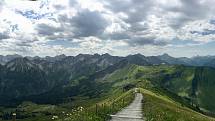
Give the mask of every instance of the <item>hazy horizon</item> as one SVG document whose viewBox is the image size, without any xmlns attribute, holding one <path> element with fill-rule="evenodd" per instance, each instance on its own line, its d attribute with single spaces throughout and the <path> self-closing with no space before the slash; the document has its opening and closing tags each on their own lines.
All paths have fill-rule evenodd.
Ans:
<svg viewBox="0 0 215 121">
<path fill-rule="evenodd" d="M 109 53 L 100 53 L 102 54 L 96 53 L 91 54 L 85 53 L 80 53 L 76 55 L 69 55 L 65 54 L 61 53 L 63 54 L 53 55 L 48 55 L 44 56 L 36 55 L 30 56 L 32 55 L 22 55 L 18 54 L 14 53 L 16 54 L 8 54 L 4 55 L 0 54 L 0 56 L 12 56 L 16 55 L 24 57 L 39 57 L 43 58 L 48 57 L 54 57 L 63 55 L 68 56 L 73 56 L 74 57 L 82 54 L 85 55 L 85 54 L 88 55 L 95 55 L 96 54 L 101 55 L 108 54 L 112 56 L 125 57 L 130 55 L 134 55 L 139 54 L 143 55 L 147 57 L 152 56 L 161 56 L 165 54 L 166 54 L 172 57 L 177 58 L 185 57 L 186 56 L 174 56 L 167 53 L 160 54 L 156 55 L 146 55 L 139 53 L 130 54 L 122 56 L 123 55 L 113 55 Z M 194 55 L 196 56 L 187 57 L 188 58 L 192 58 L 200 56 L 201 57 L 208 57 L 206 56 L 210 57 L 215 56 L 215 55 Z"/>
</svg>

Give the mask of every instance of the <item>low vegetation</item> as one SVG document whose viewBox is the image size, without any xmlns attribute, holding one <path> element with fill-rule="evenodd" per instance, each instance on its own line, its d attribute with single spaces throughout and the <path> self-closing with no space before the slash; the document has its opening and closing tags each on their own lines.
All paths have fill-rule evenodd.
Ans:
<svg viewBox="0 0 215 121">
<path fill-rule="evenodd" d="M 120 110 L 124 107 L 131 103 L 131 102 L 134 98 L 134 94 L 133 90 L 122 92 L 122 90 L 116 90 L 112 92 L 116 94 L 110 96 L 107 98 L 103 97 L 103 99 L 97 99 L 99 100 L 91 99 L 93 100 L 88 100 L 89 102 L 85 101 L 75 102 L 78 104 L 73 104 L 73 108 L 69 109 L 70 108 L 65 108 L 66 104 L 57 106 L 51 105 L 39 105 L 29 102 L 25 102 L 17 107 L 16 109 L 12 109 L 7 111 L 2 114 L 4 116 L 3 119 L 7 120 L 11 120 L 12 118 L 12 113 L 15 112 L 17 113 L 17 121 L 54 121 L 52 120 L 61 121 L 105 121 L 109 119 L 110 119 L 110 114 L 114 114 Z M 81 104 L 85 104 L 83 106 L 79 105 Z"/>
<path fill-rule="evenodd" d="M 143 112 L 148 121 L 209 121 L 214 119 L 203 115 L 204 111 L 213 111 L 214 101 L 213 89 L 214 85 L 213 80 L 214 69 L 203 67 L 189 67 L 177 65 L 177 66 L 164 65 L 144 66 L 140 66 L 132 64 L 127 64 L 122 66 L 114 66 L 98 72 L 89 76 L 81 77 L 71 81 L 62 89 L 67 93 L 62 93 L 63 94 L 68 94 L 67 97 L 63 98 L 61 103 L 44 105 L 40 104 L 36 104 L 29 102 L 25 102 L 14 108 L 0 108 L 0 118 L 11 120 L 11 114 L 16 111 L 17 115 L 17 121 L 65 121 L 63 120 L 72 121 L 102 121 L 110 119 L 109 114 L 113 114 L 115 113 L 130 103 L 133 99 L 132 91 L 127 91 L 130 89 L 136 87 L 145 88 L 140 91 L 144 94 Z M 69 95 L 73 92 L 77 93 L 74 95 Z M 54 92 L 53 95 L 57 95 Z M 57 94 L 61 95 L 61 92 Z"/>
<path fill-rule="evenodd" d="M 144 95 L 143 108 L 144 115 L 146 119 L 146 121 L 215 121 L 215 119 L 204 115 L 194 111 L 186 107 L 164 95 L 157 94 L 147 90 L 143 89 L 141 89 L 141 93 Z"/>
</svg>

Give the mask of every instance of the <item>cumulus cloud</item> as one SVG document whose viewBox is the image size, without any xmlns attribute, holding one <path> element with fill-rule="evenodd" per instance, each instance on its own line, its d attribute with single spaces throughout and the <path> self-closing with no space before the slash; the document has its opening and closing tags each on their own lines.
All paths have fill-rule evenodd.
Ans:
<svg viewBox="0 0 215 121">
<path fill-rule="evenodd" d="M 9 33 L 3 32 L 1 33 L 0 34 L 0 40 L 7 39 L 11 37 L 7 34 Z"/>
<path fill-rule="evenodd" d="M 1 12 L 4 2 L 4 0 L 0 1 L 0 12 Z"/>
<path fill-rule="evenodd" d="M 64 0 L 59 2 L 58 0 L 44 0 L 33 2 L 28 1 L 15 3 L 13 0 L 11 1 L 0 1 L 0 45 L 2 53 L 19 52 L 22 54 L 40 55 L 55 55 L 61 53 L 71 54 L 70 51 L 74 51 L 73 54 L 84 53 L 109 52 L 115 54 L 129 54 L 144 50 L 145 54 L 149 53 L 154 54 L 156 50 L 160 50 L 166 47 L 198 45 L 209 43 L 215 40 L 214 8 L 213 5 L 215 2 L 210 0 L 156 0 Z M 39 50 L 47 50 L 47 52 L 41 51 Z"/>
<path fill-rule="evenodd" d="M 156 38 L 152 36 L 148 36 L 150 37 L 136 37 L 132 38 L 127 41 L 130 45 L 135 46 L 152 45 L 163 46 L 167 44 L 167 42 L 159 40 L 156 40 Z"/>
<path fill-rule="evenodd" d="M 86 9 L 80 12 L 70 20 L 71 26 L 75 27 L 74 28 L 74 32 L 76 36 L 86 37 L 91 36 L 97 36 L 103 33 L 108 24 L 108 21 L 98 12 L 94 11 L 90 11 Z"/>
<path fill-rule="evenodd" d="M 40 25 L 39 23 L 36 27 L 36 29 L 39 35 L 44 36 L 51 36 L 55 34 L 56 33 L 65 31 L 64 30 L 64 29 L 60 27 L 57 27 L 42 23 Z"/>
<path fill-rule="evenodd" d="M 123 12 L 127 14 L 129 16 L 124 20 L 127 22 L 131 23 L 135 23 L 140 21 L 144 21 L 143 20 L 149 13 L 150 15 L 150 12 L 154 5 L 154 2 L 150 0 L 116 0 L 112 1 L 113 0 L 109 1 L 105 1 L 108 2 L 106 6 L 112 10 L 112 11 L 117 12 Z"/>
</svg>

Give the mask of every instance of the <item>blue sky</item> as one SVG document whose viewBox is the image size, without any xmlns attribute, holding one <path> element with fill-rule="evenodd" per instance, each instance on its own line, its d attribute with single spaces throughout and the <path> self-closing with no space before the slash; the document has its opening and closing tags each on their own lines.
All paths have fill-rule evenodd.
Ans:
<svg viewBox="0 0 215 121">
<path fill-rule="evenodd" d="M 40 0 L 36 1 L 20 0 L 0 0 L 0 55 L 15 54 L 19 54 L 25 56 L 53 56 L 61 54 L 72 55 L 76 55 L 82 53 L 90 54 L 99 53 L 99 54 L 108 53 L 113 55 L 124 56 L 139 53 L 146 55 L 160 55 L 164 53 L 167 53 L 173 56 L 180 57 L 184 56 L 189 57 L 200 55 L 214 55 L 215 49 L 215 13 L 214 0 L 128 0 Z"/>
</svg>

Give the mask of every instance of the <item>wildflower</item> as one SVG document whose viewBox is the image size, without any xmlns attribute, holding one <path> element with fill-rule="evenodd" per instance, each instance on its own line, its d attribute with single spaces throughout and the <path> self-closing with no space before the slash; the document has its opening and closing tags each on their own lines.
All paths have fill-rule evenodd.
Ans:
<svg viewBox="0 0 215 121">
<path fill-rule="evenodd" d="M 14 116 L 16 116 L 16 113 L 11 114 Z"/>
<path fill-rule="evenodd" d="M 82 107 L 78 107 L 79 112 L 80 111 L 83 111 L 84 108 Z"/>
<path fill-rule="evenodd" d="M 58 119 L 58 116 L 52 116 L 51 120 L 52 118 L 52 120 L 57 119 Z"/>
</svg>

